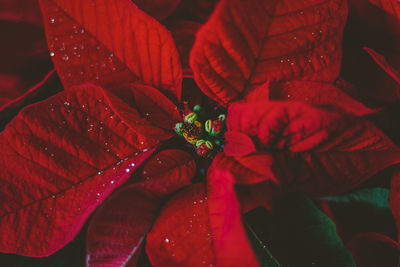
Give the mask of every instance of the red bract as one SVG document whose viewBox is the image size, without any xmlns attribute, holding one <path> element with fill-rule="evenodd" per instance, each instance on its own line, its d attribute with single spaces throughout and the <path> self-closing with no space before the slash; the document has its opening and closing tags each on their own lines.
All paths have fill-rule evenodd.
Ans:
<svg viewBox="0 0 400 267">
<path fill-rule="evenodd" d="M 340 69 L 342 33 L 347 14 L 347 2 L 338 0 L 317 2 L 313 1 L 305 1 L 288 4 L 281 1 L 248 1 L 235 0 L 221 2 L 203 28 L 199 32 L 191 54 L 191 66 L 194 71 L 196 80 L 199 86 L 207 95 L 221 104 L 225 105 L 242 96 L 268 80 L 275 81 L 299 79 L 333 82 L 337 77 Z"/>
<path fill-rule="evenodd" d="M 353 189 L 381 170 L 400 162 L 400 149 L 365 116 L 377 113 L 383 109 L 370 108 L 354 99 L 344 82 L 338 82 L 342 53 L 342 34 L 347 14 L 347 0 L 289 2 L 278 0 L 165 1 L 95 0 L 40 0 L 50 53 L 65 90 L 50 98 L 27 107 L 14 118 L 0 135 L 1 156 L 0 197 L 0 251 L 31 256 L 46 256 L 61 248 L 73 239 L 87 219 L 104 200 L 89 222 L 87 238 L 87 266 L 135 266 L 146 237 L 146 250 L 152 264 L 158 266 L 260 266 L 247 237 L 241 214 L 257 206 L 272 209 L 274 199 L 291 192 L 300 192 L 315 197 L 341 193 Z M 225 113 L 213 101 L 189 110 L 187 102 L 179 103 L 182 97 L 182 68 L 188 61 L 189 49 L 191 70 L 184 69 L 188 86 L 184 96 L 196 103 L 201 102 L 190 73 L 203 92 L 228 110 L 225 128 Z M 184 142 L 173 137 L 175 127 L 193 146 L 181 147 L 190 153 L 175 148 Z M 374 57 L 397 80 L 397 73 L 379 54 L 371 52 Z M 181 15 L 185 9 L 196 15 L 196 22 L 185 23 Z M 397 207 L 396 179 L 393 179 L 392 206 Z M 137 7 L 134 3 L 172 29 L 172 34 L 156 20 Z M 194 146 L 203 158 L 194 159 Z M 209 20 L 197 31 L 217 4 Z M 191 185 L 192 179 L 200 180 L 206 176 L 206 180 Z M 207 111 L 216 117 L 204 119 Z M 173 38 L 177 41 L 180 57 Z"/>
</svg>

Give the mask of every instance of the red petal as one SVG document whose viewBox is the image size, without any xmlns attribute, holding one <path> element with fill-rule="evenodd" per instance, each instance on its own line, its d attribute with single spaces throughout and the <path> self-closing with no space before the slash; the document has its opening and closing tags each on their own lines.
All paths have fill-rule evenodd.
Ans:
<svg viewBox="0 0 400 267">
<path fill-rule="evenodd" d="M 225 133 L 225 140 L 224 151 L 226 155 L 231 156 L 242 156 L 256 152 L 256 149 L 254 144 L 250 137 L 249 137 L 245 134 L 239 132 L 235 132 L 229 131 Z"/>
<path fill-rule="evenodd" d="M 40 0 L 41 6 L 44 15 L 47 36 L 50 52 L 54 54 L 53 61 L 65 87 L 67 88 L 88 81 L 112 90 L 129 102 L 129 94 L 123 88 L 128 82 L 139 81 L 159 89 L 172 91 L 179 100 L 181 93 L 182 72 L 177 51 L 170 33 L 155 20 L 140 10 L 129 0 L 119 0 L 111 2 L 104 0 L 94 2 L 79 0 L 64 1 L 60 0 Z"/>
<path fill-rule="evenodd" d="M 142 176 L 137 181 L 137 186 L 143 189 L 142 190 L 158 197 L 163 197 L 174 192 L 182 187 L 191 183 L 191 179 L 193 178 L 196 171 L 196 165 L 194 160 L 190 155 L 190 154 L 184 151 L 175 149 L 170 149 L 168 150 L 164 150 L 152 157 L 142 170 Z"/>
<path fill-rule="evenodd" d="M 340 69 L 341 59 L 342 34 L 347 14 L 347 1 L 341 0 L 331 0 L 317 3 L 313 0 L 299 1 L 289 4 L 279 1 L 243 0 L 222 0 L 219 4 L 209 20 L 199 32 L 191 54 L 191 66 L 194 72 L 196 81 L 205 94 L 222 104 L 226 105 L 234 99 L 241 98 L 244 94 L 269 80 L 276 81 L 297 79 L 332 82 L 337 78 Z"/>
<path fill-rule="evenodd" d="M 390 238 L 381 234 L 371 232 L 367 233 L 362 233 L 355 236 L 349 241 L 346 245 L 351 252 L 358 267 L 378 267 L 382 266 L 389 267 L 394 267 L 398 266 L 399 260 L 398 256 L 400 252 L 399 244 Z"/>
<path fill-rule="evenodd" d="M 136 105 L 142 116 L 146 118 L 157 126 L 164 129 L 168 130 L 172 130 L 177 122 L 181 120 L 181 116 L 177 108 L 169 99 L 156 89 L 152 87 L 144 85 L 137 84 L 133 84 L 131 88 L 134 95 Z"/>
<path fill-rule="evenodd" d="M 400 162 L 400 149 L 387 137 L 371 123 L 365 119 L 346 116 L 330 111 L 319 109 L 296 102 L 277 102 L 272 101 L 247 104 L 234 103 L 230 106 L 228 114 L 228 130 L 242 132 L 257 140 L 260 150 L 267 152 L 260 154 L 260 158 L 265 158 L 269 159 L 264 163 L 254 162 L 252 168 L 240 163 L 244 160 L 249 163 L 250 157 L 237 157 L 224 159 L 225 164 L 218 167 L 230 169 L 237 164 L 241 171 L 238 175 L 232 170 L 232 174 L 254 181 L 259 182 L 264 174 L 264 179 L 269 181 L 275 177 L 281 182 L 284 191 L 299 191 L 307 193 L 312 196 L 340 193 L 353 188 L 385 168 Z M 259 165 L 264 165 L 264 171 L 260 172 L 263 167 Z M 259 176 L 254 174 L 263 173 Z"/>
<path fill-rule="evenodd" d="M 15 253 L 30 256 L 46 256 L 56 251 L 73 239 L 94 209 L 117 187 L 127 180 L 134 169 L 138 167 L 155 150 L 147 148 L 157 146 L 160 130 L 148 124 L 145 120 L 140 118 L 136 111 L 126 106 L 121 100 L 106 94 L 101 88 L 86 85 L 63 92 L 47 100 L 27 107 L 12 121 L 0 135 L 0 146 L 2 150 L 0 157 L 0 168 L 2 168 L 0 202 L 0 251 L 10 253 Z"/>
<path fill-rule="evenodd" d="M 179 150 L 164 150 L 151 158 L 145 165 L 142 172 L 142 177 L 136 178 L 136 183 L 129 186 L 118 192 L 108 200 L 95 215 L 91 221 L 88 231 L 87 241 L 88 245 L 88 256 L 89 266 L 126 266 L 122 264 L 129 261 L 130 265 L 134 266 L 145 235 L 149 229 L 162 202 L 161 198 L 173 193 L 179 189 L 189 184 L 195 173 L 195 164 L 193 158 L 186 152 Z"/>
<path fill-rule="evenodd" d="M 134 185 L 129 185 L 106 200 L 105 204 L 97 211 L 91 220 L 87 234 L 87 267 L 115 266 L 125 266 L 129 262 L 132 266 L 136 266 L 137 257 L 136 256 L 141 249 L 146 233 L 150 228 L 160 203 L 158 199 L 144 194 Z"/>
<path fill-rule="evenodd" d="M 195 184 L 172 197 L 162 209 L 160 214 L 153 226 L 147 237 L 146 250 L 152 265 L 165 267 L 172 266 L 186 266 L 190 267 L 215 265 L 215 257 L 213 249 L 213 243 L 211 231 L 209 224 L 208 216 L 207 197 L 205 191 L 205 186 L 203 183 Z"/>
<path fill-rule="evenodd" d="M 207 185 L 209 218 L 216 258 L 218 266 L 259 266 L 258 261 L 248 241 L 245 230 L 242 223 L 239 204 L 234 191 L 234 180 L 231 174 L 226 171 L 214 171 L 209 175 Z"/>
<path fill-rule="evenodd" d="M 232 180 L 224 180 L 230 177 L 215 175 L 209 183 L 207 191 L 211 190 L 208 194 L 208 201 L 203 183 L 196 184 L 174 196 L 163 208 L 147 238 L 146 249 L 151 263 L 155 266 L 241 266 L 246 263 L 250 266 L 258 266 L 258 263 L 248 243 L 241 221 L 239 206 L 234 194 Z M 237 264 L 231 264 L 236 260 Z"/>
<path fill-rule="evenodd" d="M 134 3 L 140 8 L 151 16 L 159 20 L 162 20 L 168 17 L 175 9 L 181 1 L 182 0 L 148 0 L 144 1 L 140 0 L 133 0 Z"/>
<path fill-rule="evenodd" d="M 357 116 L 367 115 L 379 111 L 378 109 L 369 108 L 360 102 L 359 102 L 334 85 L 326 83 L 303 81 L 292 81 L 274 84 L 272 90 L 271 99 L 278 100 L 287 100 L 298 101 L 318 106 L 327 106 L 335 108 Z"/>
</svg>

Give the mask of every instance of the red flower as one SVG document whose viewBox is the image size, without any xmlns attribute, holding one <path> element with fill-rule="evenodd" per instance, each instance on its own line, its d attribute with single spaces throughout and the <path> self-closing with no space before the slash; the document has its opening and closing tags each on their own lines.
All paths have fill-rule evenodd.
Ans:
<svg viewBox="0 0 400 267">
<path fill-rule="evenodd" d="M 340 72 L 342 49 L 342 34 L 347 15 L 347 0 L 293 2 L 290 6 L 282 1 L 246 0 L 221 0 L 208 20 L 197 33 L 193 47 L 182 35 L 187 34 L 193 39 L 197 24 L 187 31 L 185 23 L 173 14 L 196 6 L 178 1 L 152 1 L 141 5 L 142 9 L 169 26 L 178 44 L 167 29 L 128 0 L 105 1 L 61 0 L 40 0 L 50 53 L 65 90 L 50 98 L 26 107 L 6 127 L 0 135 L 1 197 L 0 230 L 0 251 L 38 257 L 52 254 L 72 240 L 92 213 L 87 236 L 87 266 L 96 266 L 136 264 L 146 238 L 146 250 L 152 264 L 159 266 L 256 266 L 260 264 L 248 240 L 240 214 L 257 206 L 272 208 L 274 200 L 290 192 L 301 192 L 312 198 L 342 193 L 355 188 L 381 170 L 400 162 L 400 148 L 364 116 L 381 111 L 366 106 L 349 95 L 337 81 Z M 188 85 L 182 94 L 182 77 L 192 77 L 191 69 L 198 86 L 208 97 L 222 105 L 213 107 L 212 101 L 204 103 L 205 111 L 198 107 L 179 113 L 183 96 L 197 103 L 195 88 Z M 368 50 L 375 60 L 397 81 L 399 72 L 375 52 Z M 200 19 L 207 17 L 215 1 L 210 1 L 194 11 Z M 207 166 L 215 155 L 205 178 L 196 170 L 196 162 Z M 191 70 L 182 68 L 188 61 L 189 49 Z M 174 139 L 175 132 L 181 134 L 186 141 Z M 223 108 L 228 108 L 227 116 L 218 116 Z M 198 159 L 195 152 L 204 158 Z"/>
</svg>

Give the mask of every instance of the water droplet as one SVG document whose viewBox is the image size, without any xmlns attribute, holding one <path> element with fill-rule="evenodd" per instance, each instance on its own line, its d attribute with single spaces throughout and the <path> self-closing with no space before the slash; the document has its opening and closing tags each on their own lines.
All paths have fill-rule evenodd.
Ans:
<svg viewBox="0 0 400 267">
<path fill-rule="evenodd" d="M 62 58 L 62 60 L 67 61 L 69 60 L 69 56 L 65 54 Z"/>
<path fill-rule="evenodd" d="M 131 163 L 130 166 L 133 167 L 135 166 L 135 163 Z"/>
<path fill-rule="evenodd" d="M 66 101 L 64 103 L 65 106 L 70 106 L 70 103 Z"/>
<path fill-rule="evenodd" d="M 55 19 L 53 18 L 51 18 L 50 21 L 53 25 L 55 23 Z"/>
<path fill-rule="evenodd" d="M 322 56 L 321 54 L 320 58 L 324 58 L 323 54 Z"/>
<path fill-rule="evenodd" d="M 96 76 L 95 79 L 98 80 L 99 80 L 99 76 Z"/>
<path fill-rule="evenodd" d="M 55 195 L 52 195 L 52 198 L 55 198 Z"/>
<path fill-rule="evenodd" d="M 97 196 L 100 196 L 102 194 L 98 193 L 97 192 Z"/>
<path fill-rule="evenodd" d="M 199 203 L 203 203 L 203 200 L 201 199 L 200 198 Z"/>
<path fill-rule="evenodd" d="M 54 52 L 50 52 L 50 56 L 53 57 L 54 57 L 55 53 Z"/>
<path fill-rule="evenodd" d="M 114 183 L 113 179 L 111 182 L 110 180 L 110 184 L 114 184 Z"/>
<path fill-rule="evenodd" d="M 313 35 L 316 33 L 312 32 L 310 33 Z"/>
<path fill-rule="evenodd" d="M 295 65 L 294 64 L 294 62 L 291 62 L 291 66 Z"/>
<path fill-rule="evenodd" d="M 102 173 L 102 171 L 98 171 L 98 173 L 96 174 L 101 175 Z"/>
<path fill-rule="evenodd" d="M 85 30 L 83 28 L 80 30 L 81 34 L 85 33 Z"/>
<path fill-rule="evenodd" d="M 285 60 L 281 59 L 280 62 L 283 63 L 284 61 Z"/>
<path fill-rule="evenodd" d="M 168 243 L 171 241 L 167 238 L 165 238 L 165 242 Z"/>
<path fill-rule="evenodd" d="M 289 93 L 287 97 L 290 98 L 291 96 Z"/>
<path fill-rule="evenodd" d="M 294 36 L 293 39 L 296 40 L 297 38 L 298 37 Z"/>
<path fill-rule="evenodd" d="M 130 171 L 130 169 L 128 168 L 124 170 L 126 171 L 125 172 L 129 173 Z"/>
<path fill-rule="evenodd" d="M 54 157 L 54 154 L 52 152 L 50 156 L 53 157 Z"/>
</svg>

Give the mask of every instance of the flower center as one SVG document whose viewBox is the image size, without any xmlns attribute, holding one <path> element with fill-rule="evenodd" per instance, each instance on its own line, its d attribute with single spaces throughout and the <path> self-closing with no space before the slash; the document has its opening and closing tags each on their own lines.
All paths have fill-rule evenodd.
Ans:
<svg viewBox="0 0 400 267">
<path fill-rule="evenodd" d="M 216 119 L 207 118 L 205 111 L 201 106 L 197 105 L 193 107 L 193 111 L 186 109 L 182 116 L 183 117 L 182 122 L 176 123 L 174 131 L 179 135 L 184 137 L 187 142 L 193 145 L 198 155 L 205 157 L 211 156 L 223 148 L 224 138 L 223 131 L 224 133 L 226 126 L 225 127 L 226 114 L 220 114 Z"/>
</svg>

